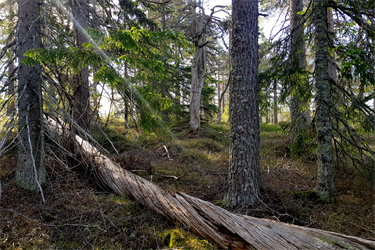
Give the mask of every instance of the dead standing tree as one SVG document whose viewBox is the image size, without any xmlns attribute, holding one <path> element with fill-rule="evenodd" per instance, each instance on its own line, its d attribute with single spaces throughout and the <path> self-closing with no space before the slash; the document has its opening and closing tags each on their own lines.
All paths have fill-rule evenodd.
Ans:
<svg viewBox="0 0 375 250">
<path fill-rule="evenodd" d="M 206 36 L 209 24 L 212 24 L 214 18 L 213 15 L 222 10 L 215 11 L 215 8 L 219 8 L 221 9 L 225 6 L 216 6 L 211 10 L 211 14 L 206 16 L 202 6 L 198 6 L 192 1 L 192 19 L 190 27 L 186 35 L 192 43 L 194 45 L 195 49 L 192 61 L 191 73 L 192 75 L 190 97 L 190 128 L 194 131 L 200 130 L 200 116 L 201 98 L 201 94 L 205 78 L 206 72 L 206 65 L 207 61 L 206 54 L 206 47 L 208 43 L 206 40 Z M 201 10 L 199 15 L 196 10 L 197 6 Z"/>
<path fill-rule="evenodd" d="M 190 106 L 190 128 L 195 131 L 200 129 L 200 109 L 201 93 L 204 81 L 206 70 L 206 49 L 205 47 L 206 39 L 204 19 L 204 15 L 198 16 L 196 10 L 196 6 L 197 5 L 193 4 L 192 9 L 193 17 L 191 23 L 189 34 L 189 38 L 195 47 L 195 49 L 192 61 L 191 72 L 191 86 L 190 99 L 191 97 Z"/>
</svg>

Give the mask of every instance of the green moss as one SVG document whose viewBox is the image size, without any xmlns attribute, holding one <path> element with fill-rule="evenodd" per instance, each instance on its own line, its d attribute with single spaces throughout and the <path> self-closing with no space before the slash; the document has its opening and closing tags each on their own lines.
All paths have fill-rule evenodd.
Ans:
<svg viewBox="0 0 375 250">
<path fill-rule="evenodd" d="M 283 131 L 282 127 L 276 124 L 268 123 L 262 123 L 260 127 L 260 131 L 270 132 Z"/>
<path fill-rule="evenodd" d="M 182 230 L 178 229 L 173 229 L 164 232 L 160 235 L 162 239 L 163 245 L 168 246 L 166 247 L 171 248 L 190 249 L 216 249 L 216 247 L 210 244 L 208 241 L 200 239 Z"/>
</svg>

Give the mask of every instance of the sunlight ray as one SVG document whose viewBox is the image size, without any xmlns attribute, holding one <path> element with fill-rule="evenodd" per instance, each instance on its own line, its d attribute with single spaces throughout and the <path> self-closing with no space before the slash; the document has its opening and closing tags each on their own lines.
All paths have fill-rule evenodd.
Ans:
<svg viewBox="0 0 375 250">
<path fill-rule="evenodd" d="M 61 1 L 62 0 L 53 0 L 64 13 L 68 16 L 70 20 L 72 20 L 74 24 L 86 37 L 90 43 L 94 45 L 95 51 L 107 61 L 109 67 L 110 67 L 118 73 L 118 71 L 115 66 L 116 65 L 112 59 L 108 56 L 106 52 L 99 48 L 99 46 L 86 30 L 80 24 L 74 17 L 72 13 L 67 9 Z M 125 78 L 120 74 L 118 74 L 130 88 L 133 94 L 135 94 L 137 98 L 141 98 L 142 102 L 149 104 L 146 106 L 148 110 L 154 114 L 156 114 L 156 111 L 150 106 L 148 101 L 143 98 L 143 97 L 138 90 L 137 90 L 129 79 Z M 173 133 L 172 133 L 168 130 L 166 130 L 169 136 L 174 137 Z M 160 121 L 157 121 L 162 128 L 163 124 L 160 123 Z"/>
</svg>

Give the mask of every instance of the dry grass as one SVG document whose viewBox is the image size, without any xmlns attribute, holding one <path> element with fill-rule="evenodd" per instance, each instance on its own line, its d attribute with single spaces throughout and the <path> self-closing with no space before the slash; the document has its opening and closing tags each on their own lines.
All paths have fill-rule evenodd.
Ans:
<svg viewBox="0 0 375 250">
<path fill-rule="evenodd" d="M 47 202 L 43 204 L 38 194 L 33 194 L 17 188 L 14 182 L 14 173 L 16 162 L 16 152 L 12 151 L 0 159 L 1 170 L 0 174 L 3 190 L 0 206 L 0 249 L 165 249 L 175 247 L 182 249 L 211 249 L 216 248 L 203 240 L 179 231 L 179 225 L 174 225 L 130 199 L 118 197 L 105 190 L 99 190 L 94 183 L 88 181 L 83 172 L 67 170 L 55 161 L 49 159 L 46 164 L 49 180 L 43 187 Z M 312 192 L 315 186 L 316 177 L 316 164 L 313 158 L 293 156 L 288 148 L 289 142 L 288 136 L 278 128 L 265 128 L 261 134 L 261 169 L 263 186 L 261 196 L 262 201 L 250 207 L 239 207 L 235 211 L 258 217 L 264 217 L 291 223 L 323 229 L 375 240 L 374 229 L 375 224 L 374 189 L 360 178 L 347 171 L 340 171 L 336 179 L 336 201 L 331 204 L 322 203 Z M 198 133 L 191 133 L 184 124 L 179 124 L 173 131 L 173 137 L 164 137 L 153 134 L 140 137 L 136 143 L 122 141 L 130 135 L 109 135 L 115 145 L 121 145 L 127 149 L 119 155 L 113 155 L 112 159 L 128 170 L 132 171 L 170 191 L 181 191 L 219 205 L 225 193 L 228 167 L 229 128 L 227 124 L 221 125 L 207 125 Z M 176 181 L 173 177 L 181 177 Z"/>
</svg>

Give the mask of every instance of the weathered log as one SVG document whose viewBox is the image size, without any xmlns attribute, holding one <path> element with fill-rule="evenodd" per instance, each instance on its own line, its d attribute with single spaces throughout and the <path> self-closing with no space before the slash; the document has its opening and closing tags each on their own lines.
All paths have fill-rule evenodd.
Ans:
<svg viewBox="0 0 375 250">
<path fill-rule="evenodd" d="M 183 225 L 188 230 L 211 241 L 224 249 L 284 249 L 288 250 L 297 249 L 375 249 L 375 241 L 366 240 L 361 238 L 315 229 L 246 216 L 237 215 L 210 203 L 180 192 L 174 193 L 167 192 L 151 182 L 122 168 L 112 161 L 87 141 L 76 135 L 68 135 L 74 139 L 76 147 L 76 152 L 86 159 L 90 159 L 92 164 L 90 166 L 102 184 L 114 191 L 118 196 L 128 196 L 132 197 L 145 206 L 164 216 L 175 223 Z M 48 123 L 50 128 L 61 136 L 64 132 L 64 128 L 50 119 Z"/>
</svg>

